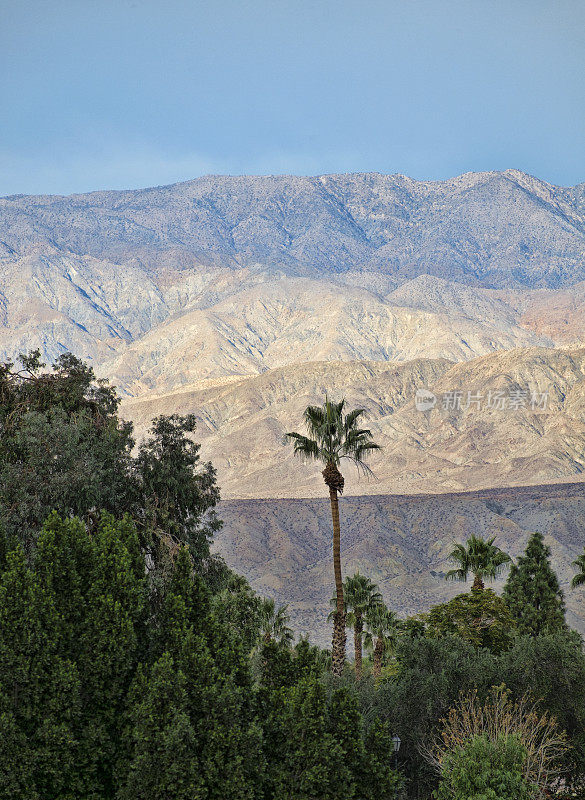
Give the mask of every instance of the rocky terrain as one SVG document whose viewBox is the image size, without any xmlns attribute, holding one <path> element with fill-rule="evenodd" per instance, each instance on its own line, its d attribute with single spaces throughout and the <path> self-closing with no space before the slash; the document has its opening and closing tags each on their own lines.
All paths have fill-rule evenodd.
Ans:
<svg viewBox="0 0 585 800">
<path fill-rule="evenodd" d="M 48 362 L 67 350 L 79 354 L 116 385 L 123 397 L 122 414 L 134 420 L 139 437 L 146 432 L 153 416 L 162 413 L 195 413 L 203 455 L 217 466 L 225 526 L 216 543 L 230 564 L 248 576 L 256 589 L 290 602 L 295 626 L 325 640 L 324 623 L 330 586 L 330 520 L 318 466 L 296 461 L 283 435 L 301 426 L 303 408 L 330 395 L 366 409 L 369 425 L 383 449 L 372 461 L 373 477 L 345 469 L 349 497 L 343 499 L 346 573 L 359 567 L 379 581 L 387 600 L 402 613 L 411 613 L 457 591 L 441 579 L 449 546 L 473 532 L 498 534 L 500 544 L 517 555 L 532 529 L 547 534 L 563 581 L 569 581 L 569 562 L 583 546 L 581 494 L 585 453 L 585 183 L 569 189 L 550 185 L 514 169 L 430 182 L 380 174 L 242 177 L 208 176 L 169 187 L 57 197 L 0 197 L 0 361 L 38 347 Z M 570 593 L 569 606 L 575 625 L 581 610 L 580 593 Z M 436 400 L 422 409 L 416 392 Z"/>
<path fill-rule="evenodd" d="M 125 356 L 125 350 L 135 344 L 139 351 L 129 354 L 130 382 L 136 381 L 134 361 L 146 360 L 147 372 L 157 355 L 152 336 L 174 345 L 177 320 L 184 314 L 186 329 L 208 328 L 210 337 L 238 346 L 229 336 L 241 337 L 242 314 L 248 309 L 244 333 L 251 327 L 249 347 L 253 358 L 258 337 L 261 354 L 268 345 L 254 328 L 255 308 L 261 310 L 265 288 L 269 298 L 286 293 L 294 314 L 317 317 L 332 293 L 346 297 L 337 313 L 347 310 L 362 332 L 370 316 L 383 333 L 361 347 L 347 347 L 343 353 L 356 358 L 409 358 L 417 348 L 405 348 L 404 337 L 437 323 L 442 332 L 441 352 L 420 352 L 416 355 L 470 357 L 496 348 L 562 341 L 574 344 L 581 334 L 583 288 L 573 295 L 571 287 L 585 278 L 585 185 L 569 188 L 556 187 L 516 171 L 471 173 L 446 181 L 420 182 L 400 175 L 359 174 L 312 177 L 241 177 L 209 176 L 173 186 L 134 191 L 105 192 L 68 196 L 13 196 L 0 199 L 0 356 L 9 357 L 23 349 L 38 345 L 48 359 L 69 348 L 96 363 Z M 302 282 L 278 285 L 282 276 L 324 282 L 314 309 L 305 301 L 316 287 Z M 567 311 L 567 323 L 556 323 L 550 312 L 554 306 Z M 439 278 L 430 288 L 412 281 L 420 276 Z M 443 329 L 454 316 L 464 319 L 452 333 Z M 401 307 L 418 312 L 407 320 Z M 299 344 L 291 333 L 286 346 Z M 160 323 L 171 325 L 157 336 Z M 236 364 L 234 371 L 257 364 Z"/>
<path fill-rule="evenodd" d="M 578 484 L 441 495 L 344 497 L 341 502 L 343 574 L 352 574 L 358 569 L 378 583 L 386 602 L 403 617 L 417 613 L 466 589 L 464 585 L 445 581 L 445 572 L 452 567 L 446 559 L 454 541 L 462 541 L 471 533 L 497 537 L 495 542 L 515 558 L 522 553 L 531 532 L 542 531 L 552 552 L 552 562 L 565 592 L 569 624 L 585 633 L 585 590 L 571 590 L 568 585 L 574 572 L 569 563 L 584 549 L 583 520 L 585 513 L 585 486 Z M 331 522 L 328 498 L 305 500 L 253 500 L 221 502 L 220 512 L 225 524 L 215 544 L 230 566 L 247 576 L 256 590 L 287 604 L 296 631 L 308 633 L 313 640 L 330 647 L 330 625 L 326 622 L 333 583 L 331 559 Z"/>
<path fill-rule="evenodd" d="M 263 264 L 285 269 L 288 273 L 314 275 L 352 270 L 380 272 L 400 282 L 426 272 L 472 285 L 533 287 L 570 285 L 585 276 L 584 240 L 585 185 L 567 189 L 551 185 L 516 170 L 502 172 L 470 173 L 445 181 L 416 181 L 403 175 L 357 174 L 308 177 L 284 176 L 208 176 L 181 184 L 135 191 L 101 192 L 67 197 L 15 196 L 2 199 L 0 235 L 8 251 L 19 254 L 40 243 L 64 251 L 111 262 L 140 264 L 148 273 L 162 273 L 167 267 L 218 266 L 238 268 Z"/>
<path fill-rule="evenodd" d="M 202 443 L 202 456 L 214 460 L 224 498 L 320 496 L 322 484 L 317 464 L 304 465 L 293 457 L 292 448 L 283 441 L 285 432 L 302 427 L 302 414 L 306 405 L 321 401 L 327 391 L 332 398 L 346 397 L 349 406 L 366 408 L 369 426 L 384 449 L 370 461 L 375 476 L 359 477 L 350 466 L 346 467 L 348 490 L 356 494 L 451 491 L 579 479 L 585 469 L 585 350 L 533 348 L 497 352 L 457 364 L 445 359 L 416 359 L 403 364 L 379 362 L 313 362 L 277 368 L 258 376 L 218 381 L 196 388 L 124 402 L 121 412 L 134 420 L 139 434 L 145 431 L 154 413 L 195 413 L 199 421 L 197 437 Z M 437 399 L 435 407 L 425 412 L 417 409 L 415 398 L 418 389 L 430 389 Z"/>
</svg>

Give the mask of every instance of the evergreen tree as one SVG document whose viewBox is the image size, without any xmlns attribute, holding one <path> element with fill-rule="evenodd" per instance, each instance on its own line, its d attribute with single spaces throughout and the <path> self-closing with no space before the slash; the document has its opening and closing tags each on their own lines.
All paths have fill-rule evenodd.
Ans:
<svg viewBox="0 0 585 800">
<path fill-rule="evenodd" d="M 276 722 L 280 732 L 281 751 L 270 765 L 273 791 L 269 798 L 289 798 L 293 800 L 337 800 L 341 797 L 348 800 L 356 797 L 357 785 L 348 760 L 347 741 L 338 739 L 330 717 L 325 689 L 320 682 L 310 680 L 301 682 L 282 694 L 282 705 L 276 710 L 277 718 Z M 357 738 L 360 733 L 354 729 L 347 732 L 347 736 Z M 340 712 L 340 697 L 336 703 L 336 710 Z"/>
<path fill-rule="evenodd" d="M 262 642 L 258 658 L 259 666 L 259 678 L 262 688 L 273 690 L 291 687 L 302 680 L 310 677 L 320 678 L 328 666 L 328 653 L 311 644 L 305 639 L 301 639 L 292 649 L 285 643 L 272 640 Z"/>
<path fill-rule="evenodd" d="M 203 772 L 199 763 L 197 734 L 190 720 L 187 680 L 183 672 L 176 667 L 171 656 L 167 652 L 156 661 L 147 678 L 141 670 L 137 676 L 130 697 L 129 729 L 131 758 L 126 779 L 116 796 L 121 800 L 195 800 L 206 797 Z"/>
<path fill-rule="evenodd" d="M 76 667 L 59 653 L 59 618 L 50 597 L 26 565 L 23 551 L 19 549 L 8 554 L 6 566 L 0 580 L 0 796 L 20 800 L 86 800 L 78 770 L 79 747 L 76 735 L 80 722 L 81 704 L 81 685 Z"/>
<path fill-rule="evenodd" d="M 216 618 L 221 620 L 222 625 L 228 628 L 230 637 L 240 639 L 246 651 L 251 652 L 256 645 L 260 636 L 262 617 L 262 601 L 254 592 L 245 578 L 230 572 L 224 586 L 213 597 L 211 601 L 213 614 Z"/>
<path fill-rule="evenodd" d="M 119 518 L 130 512 L 138 527 L 142 544 L 149 547 L 151 557 L 156 561 L 161 545 L 187 543 L 202 567 L 210 566 L 209 542 L 219 523 L 214 511 L 219 495 L 212 465 L 200 463 L 199 448 L 190 438 L 195 426 L 194 416 L 158 417 L 153 423 L 150 436 L 141 444 L 137 456 L 133 457 L 132 423 L 120 421 L 117 415 L 119 402 L 114 389 L 105 381 L 96 379 L 92 369 L 70 354 L 63 354 L 54 364 L 51 372 L 46 371 L 37 351 L 21 358 L 23 369 L 17 370 L 12 363 L 0 364 L 0 514 L 7 535 L 19 538 L 29 556 L 33 553 L 40 530 L 50 512 L 56 510 L 63 518 L 77 516 L 94 529 L 103 510 Z"/>
<path fill-rule="evenodd" d="M 469 593 L 458 595 L 447 603 L 434 606 L 424 617 L 427 636 L 432 637 L 451 635 L 456 635 L 478 647 L 486 647 L 496 654 L 510 648 L 515 626 L 514 621 L 504 600 L 489 589 L 478 589 L 473 587 Z"/>
<path fill-rule="evenodd" d="M 63 520 L 53 513 L 40 534 L 35 559 L 35 570 L 43 587 L 52 599 L 58 618 L 56 641 L 60 653 L 76 666 L 82 682 L 82 703 L 79 734 L 79 770 L 83 774 L 87 798 L 111 797 L 124 702 L 139 659 L 141 627 L 144 621 L 145 583 L 144 560 L 140 553 L 136 531 L 128 518 L 118 523 L 106 516 L 91 537 L 79 519 Z"/>
<path fill-rule="evenodd" d="M 198 755 L 200 775 L 208 800 L 223 800 L 226 796 L 238 800 L 250 800 L 261 786 L 263 763 L 261 745 L 261 732 L 256 720 L 249 655 L 242 638 L 236 635 L 229 624 L 223 624 L 211 608 L 209 594 L 201 579 L 193 573 L 192 559 L 187 549 L 183 547 L 178 553 L 172 574 L 158 608 L 158 619 L 153 620 L 154 641 L 153 651 L 160 659 L 167 654 L 185 677 L 185 711 L 194 736 L 194 746 Z M 132 720 L 136 714 L 131 708 L 128 714 Z M 130 757 L 131 764 L 137 756 L 135 751 Z"/>
<path fill-rule="evenodd" d="M 512 568 L 505 586 L 503 595 L 516 623 L 519 633 L 537 636 L 566 628 L 563 593 L 560 589 L 557 577 L 550 564 L 550 548 L 545 545 L 542 534 L 534 533 L 530 538 L 525 553 Z"/>
<path fill-rule="evenodd" d="M 92 369 L 68 353 L 56 360 L 51 373 L 45 372 L 38 351 L 21 357 L 23 369 L 16 371 L 10 362 L 0 366 L 0 510 L 7 533 L 18 536 L 29 554 L 48 514 L 55 509 L 65 516 L 77 515 L 87 518 L 101 509 L 118 512 L 129 507 L 134 489 L 129 469 L 132 440 L 132 424 L 119 422 L 117 416 L 118 401 L 113 388 L 95 379 Z"/>
<path fill-rule="evenodd" d="M 178 544 L 187 543 L 194 557 L 201 561 L 209 558 L 209 543 L 220 524 L 213 510 L 220 497 L 215 478 L 215 471 L 210 463 L 200 465 L 199 446 L 188 437 L 195 429 L 195 415 L 158 416 L 153 420 L 149 437 L 140 445 L 134 468 L 139 484 L 140 507 L 137 512 L 144 521 L 147 528 L 158 537 Z"/>
<path fill-rule="evenodd" d="M 398 795 L 403 783 L 398 773 L 389 768 L 389 762 L 394 750 L 392 738 L 392 732 L 388 725 L 376 719 L 367 732 L 364 739 L 366 755 L 365 766 L 361 771 L 359 783 L 363 800 L 394 800 Z"/>
</svg>

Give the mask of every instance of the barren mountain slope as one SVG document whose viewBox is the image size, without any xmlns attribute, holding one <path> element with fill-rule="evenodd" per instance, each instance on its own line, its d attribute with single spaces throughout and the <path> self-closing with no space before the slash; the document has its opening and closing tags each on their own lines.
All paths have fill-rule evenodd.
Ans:
<svg viewBox="0 0 585 800">
<path fill-rule="evenodd" d="M 100 366 L 100 373 L 111 378 L 122 391 L 138 396 L 151 389 L 161 392 L 206 379 L 235 375 L 251 375 L 291 363 L 364 360 L 402 362 L 420 357 L 464 360 L 496 350 L 535 345 L 553 346 L 553 341 L 521 326 L 515 313 L 499 299 L 480 298 L 479 308 L 473 317 L 469 303 L 459 311 L 455 290 L 450 304 L 444 297 L 437 297 L 434 312 L 391 303 L 364 289 L 301 278 L 281 278 L 246 288 L 211 306 L 177 315 L 127 347 L 123 353 Z M 427 285 L 436 283 L 438 279 L 428 279 Z"/>
<path fill-rule="evenodd" d="M 358 478 L 347 466 L 349 491 L 356 494 L 455 491 L 477 488 L 570 480 L 585 471 L 585 349 L 563 350 L 532 348 L 495 353 L 455 365 L 449 361 L 418 359 L 401 365 L 370 362 L 325 362 L 286 366 L 254 377 L 224 381 L 185 391 L 126 401 L 121 412 L 136 422 L 138 434 L 143 433 L 155 413 L 195 413 L 200 420 L 196 438 L 202 442 L 202 454 L 216 465 L 224 497 L 294 497 L 319 495 L 321 481 L 317 465 L 302 465 L 293 458 L 292 447 L 283 443 L 284 432 L 302 427 L 302 413 L 307 404 L 321 402 L 326 392 L 333 398 L 346 397 L 349 407 L 363 406 L 368 414 L 368 423 L 384 450 L 371 459 L 375 478 Z M 418 389 L 431 389 L 438 400 L 431 411 L 416 410 L 415 395 Z"/>
<path fill-rule="evenodd" d="M 496 543 L 516 558 L 524 549 L 530 532 L 541 531 L 552 550 L 552 562 L 566 594 L 569 623 L 585 633 L 585 591 L 568 589 L 573 572 L 570 564 L 585 546 L 585 484 L 514 489 L 456 495 L 343 497 L 341 504 L 343 574 L 350 575 L 359 569 L 378 583 L 386 602 L 402 616 L 417 613 L 470 587 L 446 582 L 443 575 L 451 566 L 446 559 L 454 541 L 463 541 L 472 533 L 497 537 Z M 326 620 L 333 589 L 331 554 L 331 521 L 328 499 L 310 499 L 225 501 L 219 507 L 225 525 L 216 538 L 216 549 L 234 569 L 247 577 L 255 590 L 288 605 L 295 631 L 309 633 L 313 640 L 330 647 L 330 627 Z"/>
<path fill-rule="evenodd" d="M 565 286 L 585 277 L 585 230 L 581 187 L 566 189 L 551 185 L 516 170 L 502 172 L 470 173 L 445 181 L 416 181 L 402 175 L 358 174 L 309 177 L 283 176 L 208 176 L 180 184 L 135 191 L 101 192 L 67 197 L 15 196 L 0 199 L 0 241 L 20 255 L 31 245 L 50 244 L 64 251 L 124 263 L 141 263 L 152 273 L 179 265 L 190 268 L 197 265 L 237 267 L 261 264 L 282 267 L 294 274 L 320 274 L 365 268 L 398 276 L 401 281 L 426 272 L 475 285 L 500 286 Z"/>
<path fill-rule="evenodd" d="M 301 358 L 411 358 L 415 356 L 467 358 L 495 349 L 540 344 L 576 345 L 583 341 L 583 287 L 571 287 L 585 278 L 585 210 L 582 185 L 569 189 L 554 186 L 514 170 L 504 172 L 471 173 L 446 181 L 422 182 L 398 175 L 359 174 L 312 177 L 205 177 L 182 184 L 136 191 L 95 193 L 68 197 L 0 197 L 0 358 L 12 358 L 20 352 L 38 346 L 49 361 L 68 349 L 97 364 L 122 356 L 130 374 L 116 373 L 120 384 L 137 391 L 157 383 L 158 337 L 172 347 L 177 334 L 186 359 L 189 353 L 188 332 L 226 347 L 224 373 L 241 373 L 238 351 L 250 349 L 251 363 L 244 358 L 244 373 L 255 372 L 256 337 L 263 355 L 262 315 L 243 299 L 247 289 L 261 302 L 264 287 L 270 307 L 276 277 L 305 276 L 323 284 L 316 297 L 339 293 L 338 313 L 349 309 L 348 327 L 332 331 L 334 320 L 324 321 L 331 352 L 318 352 L 300 337 L 311 332 L 315 316 L 291 283 L 289 300 L 298 312 L 300 328 L 279 332 L 285 352 L 300 348 Z M 420 317 L 413 347 L 405 346 L 410 332 L 398 307 L 432 315 Z M 194 379 L 192 366 L 169 363 L 183 378 L 160 384 L 165 389 Z M 371 315 L 374 341 L 362 342 Z M 180 315 L 185 314 L 186 335 L 176 333 Z M 269 357 L 256 371 L 284 363 Z M 376 297 L 359 300 L 360 289 Z M 453 331 L 444 331 L 445 318 L 453 323 Z M 245 315 L 244 329 L 232 323 Z M 144 363 L 144 387 L 140 382 Z"/>
</svg>

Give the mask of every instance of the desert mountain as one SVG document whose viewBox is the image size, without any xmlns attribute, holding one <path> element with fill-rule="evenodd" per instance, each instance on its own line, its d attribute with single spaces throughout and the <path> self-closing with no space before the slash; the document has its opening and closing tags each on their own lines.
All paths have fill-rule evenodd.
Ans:
<svg viewBox="0 0 585 800">
<path fill-rule="evenodd" d="M 357 569 L 377 582 L 387 603 L 402 616 L 415 614 L 470 588 L 445 581 L 445 572 L 452 567 L 447 558 L 454 541 L 464 541 L 471 531 L 484 536 L 496 536 L 496 543 L 516 558 L 522 553 L 531 532 L 542 531 L 552 552 L 552 561 L 566 596 L 569 624 L 585 633 L 583 590 L 571 591 L 569 585 L 575 570 L 569 565 L 583 549 L 583 518 L 585 514 L 585 493 L 581 484 L 441 495 L 345 497 L 341 500 L 343 572 L 352 575 Z M 331 522 L 327 498 L 306 500 L 246 500 L 222 502 L 220 511 L 225 523 L 216 540 L 216 547 L 231 566 L 247 576 L 256 590 L 288 605 L 295 630 L 310 634 L 312 640 L 330 647 L 329 599 L 332 595 Z"/>
<path fill-rule="evenodd" d="M 113 380 L 123 392 L 136 396 L 154 388 L 158 392 L 171 390 L 203 380 L 258 374 L 287 364 L 320 361 L 356 361 L 405 362 L 422 356 L 460 361 L 497 350 L 534 345 L 553 346 L 555 340 L 522 326 L 519 314 L 497 297 L 481 296 L 473 309 L 471 300 L 459 310 L 458 303 L 467 288 L 427 276 L 416 279 L 410 306 L 393 303 L 393 293 L 386 299 L 364 289 L 311 279 L 283 277 L 246 288 L 213 305 L 176 315 L 127 347 L 124 352 L 100 365 L 100 372 Z M 427 307 L 435 291 L 435 311 L 416 307 L 421 284 Z M 398 301 L 405 301 L 410 284 L 405 284 Z"/>
<path fill-rule="evenodd" d="M 416 359 L 403 364 L 376 362 L 312 362 L 273 369 L 259 376 L 211 382 L 199 388 L 125 401 L 121 412 L 135 420 L 139 433 L 145 430 L 154 413 L 195 413 L 199 420 L 198 436 L 204 457 L 214 459 L 225 498 L 318 496 L 323 490 L 318 466 L 299 464 L 283 441 L 284 433 L 302 426 L 302 413 L 307 404 L 320 402 L 327 391 L 332 398 L 345 396 L 349 406 L 366 408 L 369 425 L 384 450 L 370 461 L 375 477 L 361 478 L 348 469 L 347 492 L 361 494 L 454 491 L 494 486 L 508 486 L 576 479 L 585 469 L 585 349 L 571 350 L 532 348 L 498 352 L 457 364 L 445 359 Z M 415 402 L 416 391 L 430 389 L 437 399 L 434 409 L 419 411 Z"/>
<path fill-rule="evenodd" d="M 338 175 L 315 177 L 207 177 L 181 184 L 138 191 L 93 193 L 68 197 L 9 197 L 0 200 L 0 357 L 9 358 L 37 346 L 49 360 L 68 349 L 94 363 L 97 373 L 111 379 L 126 397 L 124 409 L 144 432 L 151 416 L 164 411 L 196 412 L 205 455 L 215 462 L 227 497 L 294 496 L 315 493 L 314 469 L 299 470 L 281 443 L 283 432 L 298 426 L 304 404 L 320 401 L 326 391 L 366 408 L 385 451 L 373 465 L 377 479 L 358 484 L 356 492 L 441 491 L 570 479 L 584 468 L 581 426 L 585 298 L 585 185 L 564 189 L 510 169 L 502 173 L 467 174 L 447 181 L 419 182 L 402 176 Z M 496 391 L 548 394 L 547 410 L 522 407 L 511 413 L 488 407 L 442 407 L 442 397 L 456 391 L 463 397 Z M 417 389 L 431 390 L 440 399 L 432 411 L 421 413 L 413 403 Z"/>
<path fill-rule="evenodd" d="M 155 414 L 195 413 L 203 455 L 217 466 L 225 525 L 216 542 L 220 552 L 262 592 L 290 602 L 295 627 L 323 639 L 330 590 L 330 518 L 318 466 L 300 464 L 283 441 L 284 432 L 299 428 L 306 404 L 322 401 L 325 393 L 366 409 L 370 427 L 383 449 L 371 463 L 375 476 L 365 479 L 346 469 L 347 497 L 343 497 L 345 570 L 361 569 L 379 582 L 389 603 L 402 613 L 411 613 L 457 591 L 442 580 L 449 545 L 472 532 L 496 534 L 501 545 L 517 556 L 533 529 L 546 533 L 563 582 L 569 581 L 569 563 L 582 548 L 583 484 L 579 484 L 585 467 L 585 186 L 555 187 L 514 169 L 430 182 L 373 174 L 308 177 L 206 177 L 180 184 L 137 191 L 101 192 L 67 197 L 15 196 L 0 199 L 0 361 L 37 347 L 48 361 L 69 350 L 89 361 L 124 394 L 123 412 L 143 435 Z M 571 593 L 568 605 L 576 625 L 581 595 Z"/>
<path fill-rule="evenodd" d="M 500 286 L 565 286 L 585 277 L 584 239 L 585 235 L 584 185 L 568 189 L 551 185 L 516 170 L 501 172 L 469 173 L 447 181 L 416 181 L 402 175 L 358 174 L 309 177 L 281 176 L 208 176 L 185 183 L 137 191 L 106 191 L 68 197 L 14 196 L 0 200 L 0 236 L 8 253 L 22 254 L 33 244 L 51 245 L 62 251 L 125 264 L 134 262 L 155 273 L 177 266 L 249 267 L 259 264 L 282 268 L 291 273 L 315 275 L 352 270 L 379 272 L 394 276 L 399 283 L 424 272 L 475 285 Z"/>
<path fill-rule="evenodd" d="M 401 175 L 357 174 L 313 177 L 206 177 L 176 185 L 136 191 L 100 192 L 67 197 L 13 196 L 0 199 L 0 356 L 9 358 L 22 349 L 39 346 L 49 360 L 69 349 L 98 364 L 124 354 L 128 347 L 165 322 L 172 325 L 180 315 L 205 310 L 200 322 L 216 336 L 211 308 L 218 306 L 218 314 L 239 316 L 246 289 L 259 294 L 281 276 L 325 281 L 324 292 L 348 292 L 347 302 L 361 303 L 359 289 L 374 295 L 382 305 L 372 310 L 381 327 L 395 306 L 477 320 L 490 328 L 507 318 L 507 329 L 489 345 L 490 331 L 480 330 L 467 351 L 468 358 L 495 348 L 555 342 L 578 344 L 583 316 L 582 286 L 574 297 L 569 288 L 585 278 L 585 186 L 558 188 L 515 170 L 501 172 L 471 173 L 446 181 L 419 182 Z M 454 340 L 437 351 L 415 355 L 459 357 L 465 346 Z M 374 349 L 387 346 L 376 342 L 375 347 L 357 348 L 356 358 L 379 358 Z M 567 311 L 568 323 L 559 325 L 550 315 L 552 307 Z M 519 338 L 508 328 L 519 325 L 535 334 L 533 340 Z M 458 330 L 454 338 L 465 338 L 468 330 Z M 522 297 L 528 290 L 536 307 Z M 426 292 L 427 275 L 436 279 Z"/>
</svg>

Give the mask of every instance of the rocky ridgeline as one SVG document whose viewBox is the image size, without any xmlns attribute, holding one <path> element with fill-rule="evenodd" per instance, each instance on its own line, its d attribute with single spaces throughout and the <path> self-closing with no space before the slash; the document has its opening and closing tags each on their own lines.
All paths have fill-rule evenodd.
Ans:
<svg viewBox="0 0 585 800">
<path fill-rule="evenodd" d="M 238 292 L 255 289 L 258 297 L 279 276 L 305 277 L 349 292 L 366 291 L 393 307 L 408 307 L 432 314 L 453 312 L 489 324 L 493 312 L 513 325 L 526 302 L 520 295 L 530 290 L 566 288 L 585 278 L 585 187 L 557 188 L 513 169 L 500 173 L 471 173 L 446 181 L 422 182 L 398 175 L 360 174 L 313 177 L 206 177 L 177 185 L 136 191 L 102 192 L 66 197 L 16 196 L 0 199 L 0 353 L 5 356 L 38 345 L 49 359 L 68 348 L 97 363 L 113 358 L 175 315 L 210 309 L 233 298 L 233 313 L 240 314 Z M 480 293 L 464 295 L 466 287 L 509 290 L 502 299 Z M 501 342 L 496 335 L 492 348 L 535 344 L 514 337 Z M 448 290 L 437 279 L 431 287 L 410 283 L 426 274 L 456 287 Z M 384 325 L 386 311 L 380 308 L 367 311 Z M 580 308 L 571 316 L 574 326 L 583 321 Z M 379 357 L 358 348 L 354 357 Z M 396 357 L 396 348 L 385 353 L 382 345 L 380 357 Z M 471 343 L 468 356 L 484 352 Z M 457 342 L 448 345 L 459 358 Z M 541 321 L 539 311 L 533 321 L 537 329 Z"/>
<path fill-rule="evenodd" d="M 447 557 L 455 542 L 465 541 L 471 531 L 485 537 L 497 536 L 497 544 L 516 559 L 522 554 L 532 531 L 542 531 L 552 552 L 552 562 L 566 597 L 569 624 L 584 634 L 584 591 L 568 588 L 574 571 L 570 564 L 583 550 L 583 517 L 585 513 L 585 496 L 582 483 L 442 495 L 345 497 L 341 500 L 343 574 L 352 575 L 358 570 L 379 584 L 386 603 L 402 617 L 420 612 L 465 590 L 470 586 L 445 581 L 445 574 L 452 566 Z M 225 523 L 216 540 L 216 546 L 231 567 L 246 575 L 257 591 L 288 605 L 295 631 L 310 634 L 312 640 L 329 647 L 331 631 L 327 618 L 333 582 L 331 559 L 331 519 L 327 497 L 308 499 L 222 501 L 219 511 Z M 501 580 L 493 587 L 501 591 Z"/>
</svg>

